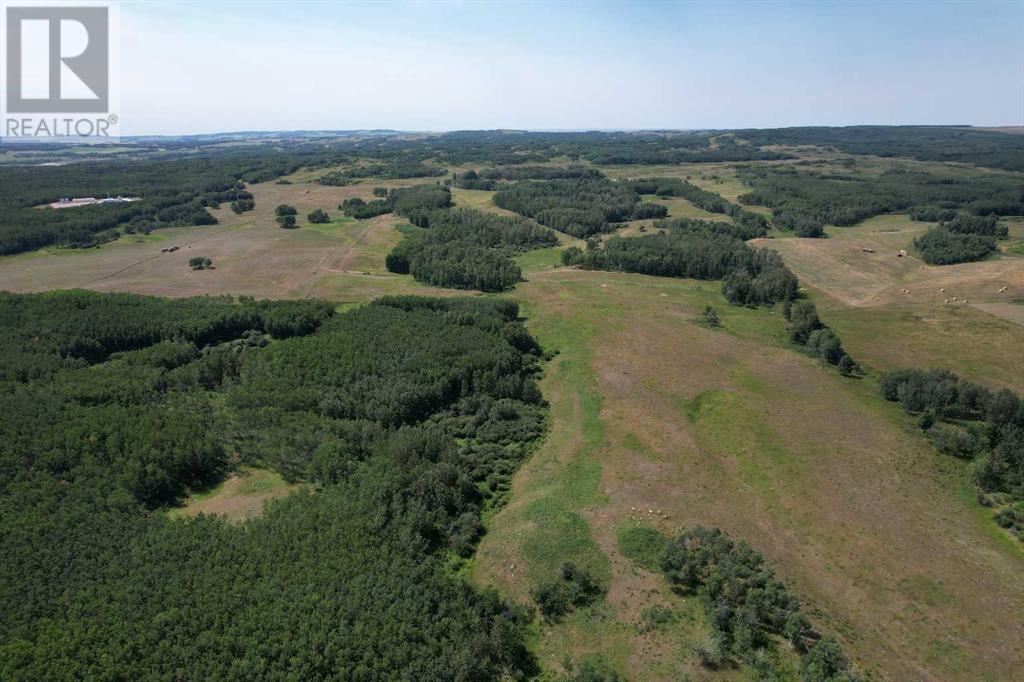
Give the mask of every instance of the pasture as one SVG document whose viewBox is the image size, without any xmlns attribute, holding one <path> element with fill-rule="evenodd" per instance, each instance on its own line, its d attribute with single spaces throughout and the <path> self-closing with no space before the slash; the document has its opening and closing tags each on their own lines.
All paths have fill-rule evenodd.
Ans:
<svg viewBox="0 0 1024 682">
<path fill-rule="evenodd" d="M 883 403 L 872 380 L 846 379 L 787 346 L 780 313 L 724 306 L 716 284 L 554 268 L 533 273 L 514 296 L 524 302 L 532 334 L 558 354 L 548 366 L 541 390 L 551 403 L 552 425 L 547 441 L 515 477 L 510 504 L 493 517 L 474 564 L 474 577 L 523 599 L 564 560 L 572 560 L 601 576 L 611 588 L 606 601 L 545 629 L 536 646 L 545 664 L 555 669 L 599 651 L 639 679 L 672 679 L 691 674 L 700 621 L 644 633 L 635 627 L 643 607 L 666 600 L 684 610 L 689 606 L 666 593 L 663 579 L 626 559 L 617 547 L 620 527 L 643 522 L 668 533 L 696 524 L 717 525 L 763 552 L 825 631 L 838 635 L 866 671 L 890 679 L 1006 679 L 1022 664 L 1020 608 L 1024 608 L 1024 587 L 1018 578 L 1024 556 L 964 495 L 964 466 L 939 456 L 894 405 Z M 706 303 L 716 306 L 725 328 L 714 331 L 694 322 Z"/>
<path fill-rule="evenodd" d="M 450 292 L 430 288 L 386 271 L 383 258 L 402 237 L 397 226 L 409 226 L 403 219 L 387 214 L 364 222 L 346 218 L 336 207 L 344 199 L 357 196 L 370 200 L 374 185 L 403 186 L 416 183 L 406 180 L 334 187 L 298 182 L 291 184 L 262 183 L 249 187 L 256 199 L 256 210 L 237 215 L 225 206 L 213 212 L 219 221 L 218 225 L 161 229 L 146 236 L 130 234 L 98 248 L 81 250 L 52 248 L 0 259 L 0 290 L 24 292 L 54 289 L 82 288 L 100 291 L 123 291 L 175 297 L 224 294 L 247 295 L 270 299 L 324 297 L 344 303 L 362 302 L 384 294 L 427 293 L 442 295 Z M 286 231 L 275 224 L 274 208 L 283 203 L 297 207 L 299 228 Z M 332 223 L 309 225 L 305 216 L 317 207 L 331 214 Z M 214 268 L 195 272 L 187 266 L 192 256 L 210 257 Z M 175 253 L 161 253 L 162 247 L 180 245 Z"/>
</svg>

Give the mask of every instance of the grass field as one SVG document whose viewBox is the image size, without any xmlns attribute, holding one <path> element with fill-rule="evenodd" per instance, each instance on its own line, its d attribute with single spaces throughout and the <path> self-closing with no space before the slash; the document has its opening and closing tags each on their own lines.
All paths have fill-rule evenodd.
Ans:
<svg viewBox="0 0 1024 682">
<path fill-rule="evenodd" d="M 285 482 L 279 474 L 268 470 L 248 467 L 240 470 L 227 478 L 212 489 L 191 495 L 182 505 L 169 511 L 169 515 L 174 518 L 186 518 L 202 514 L 213 514 L 222 515 L 234 521 L 240 521 L 259 516 L 267 502 L 284 497 L 297 488 L 297 485 Z"/>
<path fill-rule="evenodd" d="M 251 186 L 257 209 L 237 216 L 225 207 L 214 212 L 220 223 L 213 226 L 163 229 L 145 237 L 127 236 L 93 250 L 48 249 L 0 259 L 0 289 L 14 291 L 81 288 L 103 291 L 130 291 L 154 295 L 183 296 L 214 294 L 242 294 L 275 299 L 320 296 L 343 302 L 361 302 L 384 294 L 421 292 L 445 295 L 453 292 L 422 286 L 410 279 L 386 272 L 383 258 L 403 236 L 395 226 L 408 223 L 390 214 L 362 222 L 345 218 L 336 207 L 343 199 L 355 196 L 372 199 L 372 183 L 343 187 L 324 187 L 314 183 L 278 184 L 271 182 Z M 299 229 L 287 230 L 277 227 L 272 211 L 281 202 L 296 206 L 299 216 Z M 304 217 L 315 208 L 324 208 L 334 219 L 329 225 L 309 225 Z M 192 272 L 187 264 L 190 257 L 199 255 L 213 259 L 214 269 Z M 173 244 L 182 247 L 174 253 L 162 254 L 160 249 Z M 405 181 L 383 185 L 415 184 Z"/>
<path fill-rule="evenodd" d="M 643 634 L 634 626 L 643 608 L 668 599 L 662 579 L 621 555 L 618 538 L 622 524 L 643 522 L 668 533 L 695 524 L 717 525 L 763 552 L 806 604 L 818 625 L 840 637 L 862 667 L 885 679 L 1008 679 L 1022 665 L 1020 608 L 1024 607 L 1024 554 L 961 494 L 965 474 L 958 463 L 938 457 L 895 406 L 882 402 L 872 381 L 846 379 L 786 346 L 779 313 L 723 306 L 716 284 L 557 269 L 534 272 L 514 295 L 524 302 L 531 330 L 545 346 L 558 351 L 541 385 L 553 408 L 549 439 L 516 476 L 511 503 L 492 519 L 473 569 L 478 582 L 498 585 L 522 600 L 565 559 L 590 567 L 611 586 L 606 601 L 545 629 L 536 646 L 543 661 L 555 669 L 599 651 L 636 679 L 676 679 L 693 671 L 695 631 L 681 626 Z M 705 302 L 717 306 L 726 329 L 713 331 L 694 322 Z"/>
</svg>

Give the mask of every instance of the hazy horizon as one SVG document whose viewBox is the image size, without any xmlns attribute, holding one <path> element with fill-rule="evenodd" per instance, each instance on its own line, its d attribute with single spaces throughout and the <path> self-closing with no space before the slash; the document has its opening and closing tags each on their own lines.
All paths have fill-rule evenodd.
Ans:
<svg viewBox="0 0 1024 682">
<path fill-rule="evenodd" d="M 686 130 L 788 127 L 810 125 L 929 125 L 1018 126 L 1024 123 L 1024 4 L 1011 2 L 939 3 L 538 3 L 400 2 L 388 4 L 300 2 L 195 4 L 126 2 L 121 4 L 121 133 L 126 136 L 211 134 L 244 131 L 351 130 L 386 129 L 429 132 L 490 129 L 559 130 Z"/>
</svg>

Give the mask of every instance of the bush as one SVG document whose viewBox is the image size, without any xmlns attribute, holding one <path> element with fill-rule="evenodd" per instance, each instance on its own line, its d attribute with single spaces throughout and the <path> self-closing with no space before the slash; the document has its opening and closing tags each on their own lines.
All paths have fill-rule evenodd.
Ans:
<svg viewBox="0 0 1024 682">
<path fill-rule="evenodd" d="M 330 223 L 330 217 L 323 209 L 317 208 L 307 216 L 308 222 L 312 224 L 323 224 Z"/>
<path fill-rule="evenodd" d="M 570 562 L 561 565 L 558 579 L 542 583 L 533 591 L 533 597 L 542 615 L 549 620 L 556 620 L 574 607 L 589 605 L 603 594 L 603 589 L 591 574 Z"/>
<path fill-rule="evenodd" d="M 276 221 L 279 227 L 287 229 L 297 227 L 296 218 L 295 214 L 285 214 L 276 216 Z"/>
<path fill-rule="evenodd" d="M 209 257 L 195 256 L 190 258 L 188 263 L 191 269 L 196 270 L 203 270 L 212 267 L 212 261 Z"/>
</svg>

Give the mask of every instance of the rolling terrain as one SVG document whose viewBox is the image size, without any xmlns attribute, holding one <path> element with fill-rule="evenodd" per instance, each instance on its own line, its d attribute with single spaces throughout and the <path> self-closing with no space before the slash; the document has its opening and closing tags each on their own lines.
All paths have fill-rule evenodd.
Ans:
<svg viewBox="0 0 1024 682">
<path fill-rule="evenodd" d="M 631 530 L 652 528 L 671 536 L 696 525 L 719 527 L 762 553 L 800 600 L 817 627 L 836 638 L 867 680 L 1015 680 L 1024 670 L 1024 544 L 996 525 L 971 488 L 967 463 L 938 453 L 910 418 L 878 394 L 878 372 L 904 367 L 945 368 L 984 385 L 1024 392 L 1024 256 L 1019 251 L 1023 223 L 1011 219 L 1011 237 L 985 261 L 929 267 L 914 254 L 913 240 L 933 225 L 890 212 L 844 227 L 826 226 L 827 239 L 803 239 L 776 228 L 750 245 L 776 250 L 800 280 L 801 289 L 866 373 L 845 377 L 789 343 L 781 307 L 729 306 L 718 282 L 564 268 L 560 255 L 568 247 L 586 248 L 584 241 L 558 232 L 559 245 L 516 255 L 524 280 L 509 292 L 485 297 L 517 301 L 527 329 L 549 355 L 539 387 L 550 408 L 546 437 L 513 477 L 505 505 L 483 513 L 485 532 L 474 556 L 456 566 L 474 583 L 528 604 L 535 588 L 568 560 L 593 573 L 608 590 L 605 597 L 554 622 L 535 622 L 528 645 L 544 671 L 567 675 L 594 658 L 636 680 L 750 679 L 753 669 L 738 659 L 716 670 L 701 665 L 698 652 L 712 630 L 695 597 L 675 595 L 658 571 L 637 564 L 622 547 Z M 448 296 L 468 293 L 425 285 L 385 267 L 385 257 L 414 226 L 395 213 L 357 221 L 336 209 L 347 198 L 371 199 L 374 186 L 405 187 L 439 179 L 371 179 L 339 188 L 316 184 L 320 169 L 291 173 L 286 184 L 270 181 L 249 184 L 257 208 L 238 216 L 225 206 L 215 211 L 217 226 L 167 228 L 82 250 L 51 248 L 0 258 L 0 290 L 26 292 L 73 288 L 177 297 L 230 294 L 272 299 L 324 298 L 342 309 L 393 294 Z M 255 469 L 195 498 L 171 515 L 220 514 L 239 520 L 259 515 L 264 501 L 288 495 L 292 488 L 273 473 Z M 738 203 L 748 190 L 735 163 L 593 165 L 611 178 L 677 177 Z M 844 170 L 846 154 L 816 147 L 773 146 L 829 172 Z M 517 215 L 493 204 L 493 190 L 452 190 L 454 205 L 507 216 Z M 734 222 L 679 198 L 643 197 L 667 207 L 668 217 Z M 858 174 L 879 175 L 893 166 L 932 167 L 933 163 L 858 156 Z M 280 203 L 297 207 L 299 228 L 279 229 L 272 211 Z M 654 219 L 628 221 L 613 234 L 633 238 L 656 229 Z M 796 655 L 777 637 L 779 667 L 795 679 Z M 664 624 L 647 627 L 645 619 L 655 605 L 672 612 Z M 311 226 L 304 217 L 316 207 L 327 210 L 332 222 Z M 719 329 L 702 323 L 702 311 L 710 304 L 722 320 Z M 214 262 L 211 270 L 190 270 L 188 259 L 201 254 Z M 755 213 L 772 216 L 765 206 L 743 206 Z M 757 161 L 772 168 L 793 161 Z"/>
</svg>

